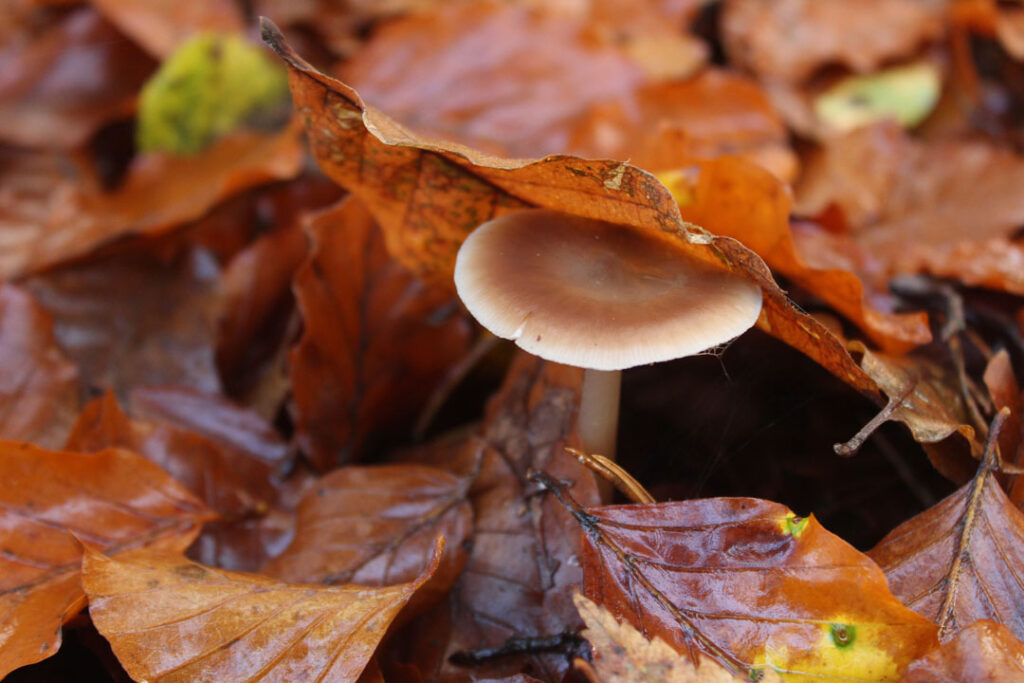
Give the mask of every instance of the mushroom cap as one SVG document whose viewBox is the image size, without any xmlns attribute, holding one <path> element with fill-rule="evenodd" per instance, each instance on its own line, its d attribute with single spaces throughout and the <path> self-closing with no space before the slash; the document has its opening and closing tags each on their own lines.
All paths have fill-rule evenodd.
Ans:
<svg viewBox="0 0 1024 683">
<path fill-rule="evenodd" d="M 518 346 L 542 358 L 572 366 L 603 370 L 616 370 L 698 354 L 737 336 L 756 323 L 762 304 L 762 291 L 756 284 L 692 258 L 663 239 L 624 226 L 543 209 L 512 212 L 480 225 L 465 241 L 457 256 L 454 281 L 460 297 L 473 316 L 494 335 L 514 340 Z"/>
</svg>

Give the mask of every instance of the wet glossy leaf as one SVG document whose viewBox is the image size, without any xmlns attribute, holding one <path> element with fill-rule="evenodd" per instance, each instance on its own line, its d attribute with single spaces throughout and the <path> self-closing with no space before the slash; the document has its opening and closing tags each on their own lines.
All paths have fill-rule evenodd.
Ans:
<svg viewBox="0 0 1024 683">
<path fill-rule="evenodd" d="M 936 505 L 894 529 L 870 554 L 885 572 L 893 591 L 906 605 L 940 625 L 942 639 L 949 639 L 979 619 L 989 619 L 1004 625 L 1019 639 L 1024 633 L 1024 515 L 1009 501 L 989 465 L 983 465 L 973 480 Z"/>
<path fill-rule="evenodd" d="M 302 156 L 297 127 L 290 127 L 276 134 L 239 133 L 223 139 L 199 156 L 182 158 L 154 154 L 137 157 L 123 182 L 114 192 L 104 193 L 71 171 L 61 159 L 3 149 L 0 153 L 0 236 L 5 247 L 0 254 L 0 277 L 6 279 L 30 273 L 86 253 L 100 245 L 126 234 L 162 232 L 200 217 L 222 199 L 253 186 L 291 177 L 298 172 Z"/>
<path fill-rule="evenodd" d="M 113 448 L 96 454 L 45 451 L 27 444 L 0 441 L 0 579 L 0 677 L 14 669 L 52 655 L 61 644 L 60 624 L 75 615 L 85 604 L 79 573 L 83 543 L 111 554 L 142 546 L 181 551 L 196 537 L 203 522 L 214 517 L 209 510 L 159 468 L 137 455 Z"/>
<path fill-rule="evenodd" d="M 578 526 L 568 513 L 550 496 L 538 496 L 525 476 L 531 468 L 544 470 L 571 483 L 574 495 L 594 505 L 600 502 L 593 474 L 563 452 L 563 446 L 579 444 L 575 423 L 583 371 L 550 363 L 520 352 L 500 392 L 490 401 L 479 437 L 467 440 L 450 466 L 462 475 L 478 471 L 469 494 L 475 516 L 472 551 L 461 577 L 444 602 L 414 623 L 400 639 L 405 657 L 423 671 L 425 677 L 452 680 L 513 676 L 525 671 L 545 681 L 560 681 L 570 663 L 565 654 L 542 651 L 501 657 L 459 667 L 447 660 L 455 652 L 502 647 L 511 639 L 550 638 L 576 629 L 580 622 L 570 596 L 582 580 Z"/>
<path fill-rule="evenodd" d="M 1005 627 L 989 620 L 979 620 L 941 647 L 911 664 L 904 678 L 905 683 L 957 683 L 961 681 L 984 681 L 992 683 L 1011 683 L 1024 678 L 1024 645 Z"/>
<path fill-rule="evenodd" d="M 92 4 L 138 44 L 157 57 L 166 57 L 185 39 L 196 33 L 213 32 L 241 32 L 244 28 L 240 8 L 229 0 L 204 0 L 200 2 L 185 2 L 178 0 L 92 0 Z"/>
<path fill-rule="evenodd" d="M 640 506 L 616 506 L 574 511 L 584 525 L 584 594 L 632 624 L 648 637 L 659 636 L 681 652 L 696 648 L 741 672 L 768 666 L 791 675 L 804 674 L 821 678 L 895 680 L 909 663 L 935 646 L 937 627 L 902 606 L 889 592 L 883 574 L 872 561 L 821 527 L 813 517 L 800 519 L 782 505 L 756 499 L 724 498 Z"/>
<path fill-rule="evenodd" d="M 464 354 L 469 344 L 470 326 L 448 289 L 422 283 L 389 257 L 380 230 L 358 200 L 351 198 L 317 215 L 308 226 L 314 246 L 309 260 L 296 276 L 295 291 L 306 328 L 303 337 L 291 355 L 291 373 L 300 439 L 318 468 L 323 472 L 365 454 L 389 430 L 401 428 L 422 404 L 447 368 Z"/>
<path fill-rule="evenodd" d="M 472 534 L 473 513 L 467 497 L 470 481 L 441 470 L 420 465 L 403 464 L 368 467 L 348 467 L 334 471 L 320 479 L 307 491 L 297 509 L 295 537 L 286 550 L 263 568 L 263 573 L 288 581 L 328 584 L 351 583 L 372 586 L 384 586 L 413 580 L 430 565 L 434 541 L 440 535 L 446 538 L 445 551 L 434 574 L 414 600 L 418 603 L 435 602 L 444 596 L 458 577 L 467 559 L 467 547 Z"/>
<path fill-rule="evenodd" d="M 944 32 L 942 7 L 939 3 L 907 2 L 900 0 L 865 0 L 854 6 L 842 0 L 774 0 L 770 3 L 759 0 L 727 0 L 723 3 L 722 32 L 728 54 L 735 64 L 752 70 L 765 80 L 779 80 L 794 83 L 805 80 L 824 65 L 839 63 L 859 73 L 872 71 L 886 62 L 912 55 L 923 43 L 940 37 Z"/>
<path fill-rule="evenodd" d="M 410 583 L 377 588 L 354 586 L 323 587 L 284 583 L 259 575 L 225 571 L 192 563 L 180 555 L 164 552 L 140 551 L 113 558 L 92 551 L 84 560 L 82 581 L 89 598 L 91 619 L 108 640 L 122 665 L 135 680 L 187 681 L 206 680 L 256 681 L 265 680 L 356 681 L 394 618 L 435 569 L 443 544 L 439 540 L 432 565 Z"/>
<path fill-rule="evenodd" d="M 81 7 L 44 28 L 38 36 L 33 33 L 31 22 L 13 23 L 17 31 L 15 37 L 0 45 L 0 61 L 5 67 L 0 81 L 0 139 L 14 144 L 32 147 L 70 149 L 82 146 L 99 127 L 115 119 L 130 117 L 134 111 L 137 90 L 156 64 L 136 46 L 122 36 L 92 8 Z"/>
<path fill-rule="evenodd" d="M 31 442 L 46 448 L 57 448 L 62 445 L 76 417 L 79 406 L 79 372 L 58 347 L 53 332 L 53 321 L 25 291 L 10 284 L 0 284 L 0 438 L 5 440 Z"/>
<path fill-rule="evenodd" d="M 656 235 L 692 257 L 727 268 L 760 284 L 766 296 L 760 326 L 815 359 L 851 384 L 869 393 L 876 390 L 829 332 L 816 321 L 797 310 L 778 288 L 761 259 L 732 239 L 716 237 L 682 221 L 672 195 L 651 175 L 626 163 L 557 156 L 534 161 L 498 158 L 458 145 L 419 138 L 363 102 L 352 88 L 319 72 L 303 60 L 287 45 L 275 26 L 264 21 L 264 38 L 290 66 L 290 83 L 296 108 L 304 115 L 315 154 L 329 176 L 361 198 L 382 226 L 390 253 L 418 273 L 448 278 L 453 270 L 457 249 L 468 233 L 484 221 L 512 210 L 540 206 L 627 225 Z"/>
<path fill-rule="evenodd" d="M 215 295 L 217 268 L 207 254 L 196 252 L 166 264 L 145 253 L 134 252 L 55 270 L 26 281 L 25 285 L 55 321 L 55 335 L 62 350 L 78 365 L 85 383 L 93 388 L 112 389 L 125 398 L 132 387 L 143 384 L 178 384 L 214 394 L 220 387 L 214 360 L 214 323 L 220 304 Z"/>
<path fill-rule="evenodd" d="M 110 447 L 120 447 L 139 453 L 166 471 L 219 514 L 222 520 L 207 525 L 197 543 L 195 555 L 204 561 L 228 568 L 256 569 L 268 555 L 276 553 L 283 544 L 280 533 L 276 533 L 272 513 L 279 496 L 274 476 L 285 454 L 284 444 L 280 443 L 276 458 L 268 458 L 261 434 L 251 432 L 237 423 L 243 420 L 257 421 L 239 409 L 231 409 L 218 403 L 216 399 L 192 395 L 192 403 L 206 409 L 205 420 L 216 424 L 222 432 L 231 431 L 240 438 L 233 440 L 210 438 L 166 419 L 132 419 L 123 413 L 111 393 L 86 405 L 66 445 L 69 450 L 91 452 Z M 260 523 L 269 513 L 271 517 L 267 530 Z"/>
<path fill-rule="evenodd" d="M 593 652 L 594 669 L 600 683 L 628 683 L 655 680 L 671 683 L 727 683 L 731 681 L 746 680 L 735 675 L 708 657 L 700 655 L 696 667 L 693 660 L 676 651 L 657 636 L 651 639 L 645 637 L 627 622 L 620 623 L 609 611 L 576 593 L 574 601 L 587 627 L 581 634 L 590 642 Z M 758 680 L 762 683 L 776 683 L 781 680 L 775 670 L 767 669 Z"/>
</svg>

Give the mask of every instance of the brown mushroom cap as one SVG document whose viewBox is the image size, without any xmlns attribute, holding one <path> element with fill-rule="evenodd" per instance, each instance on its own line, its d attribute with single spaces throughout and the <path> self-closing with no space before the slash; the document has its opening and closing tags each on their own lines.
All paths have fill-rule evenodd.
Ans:
<svg viewBox="0 0 1024 683">
<path fill-rule="evenodd" d="M 659 238 L 619 225 L 541 209 L 510 213 L 483 224 L 470 234 L 460 249 L 455 268 L 455 284 L 462 301 L 481 324 L 497 336 L 515 340 L 520 347 L 542 358 L 578 367 L 610 371 L 697 354 L 740 335 L 757 321 L 763 299 L 758 285 L 693 259 Z"/>
</svg>

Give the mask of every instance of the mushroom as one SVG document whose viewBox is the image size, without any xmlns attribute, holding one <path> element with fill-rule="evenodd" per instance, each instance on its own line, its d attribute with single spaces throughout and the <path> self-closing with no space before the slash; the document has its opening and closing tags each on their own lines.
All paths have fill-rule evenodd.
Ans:
<svg viewBox="0 0 1024 683">
<path fill-rule="evenodd" d="M 489 331 L 542 358 L 585 369 L 579 416 L 580 434 L 585 450 L 614 458 L 622 369 L 701 353 L 741 334 L 756 322 L 763 302 L 760 288 L 749 281 L 698 260 L 673 244 L 674 237 L 647 233 L 621 225 L 542 209 L 511 212 L 480 225 L 462 244 L 454 267 L 457 292 L 472 315 Z"/>
</svg>

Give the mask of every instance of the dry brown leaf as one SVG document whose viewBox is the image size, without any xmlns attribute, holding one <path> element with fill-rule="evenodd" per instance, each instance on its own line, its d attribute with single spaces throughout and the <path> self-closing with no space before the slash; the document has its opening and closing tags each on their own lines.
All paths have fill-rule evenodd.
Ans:
<svg viewBox="0 0 1024 683">
<path fill-rule="evenodd" d="M 350 585 L 333 587 L 283 583 L 260 575 L 225 571 L 193 563 L 179 554 L 146 550 L 128 553 L 112 558 L 88 550 L 83 563 L 82 583 L 88 596 L 92 621 L 108 641 L 125 670 L 136 680 L 183 681 L 208 680 L 233 681 L 356 681 L 395 617 L 434 570 L 444 545 L 439 538 L 432 565 L 410 583 L 377 588 Z"/>
<path fill-rule="evenodd" d="M 520 352 L 501 390 L 489 403 L 479 438 L 470 439 L 450 466 L 461 474 L 479 469 L 469 494 L 475 515 L 473 545 L 467 565 L 448 598 L 397 638 L 407 650 L 400 658 L 416 665 L 427 679 L 446 681 L 507 677 L 525 672 L 546 681 L 560 681 L 570 662 L 563 653 L 530 652 L 457 666 L 448 660 L 452 653 L 500 647 L 515 639 L 550 638 L 574 631 L 580 622 L 570 596 L 582 579 L 579 557 L 580 540 L 575 521 L 550 496 L 538 496 L 525 477 L 530 468 L 541 469 L 572 483 L 573 494 L 592 505 L 600 502 L 593 474 L 562 451 L 565 444 L 579 446 L 575 423 L 583 370 L 552 364 Z"/>
<path fill-rule="evenodd" d="M 446 594 L 461 572 L 467 559 L 467 546 L 472 536 L 473 514 L 467 495 L 470 479 L 457 477 L 445 471 L 420 465 L 403 464 L 368 467 L 348 467 L 334 471 L 318 480 L 305 494 L 297 509 L 295 536 L 286 550 L 263 568 L 261 572 L 287 581 L 327 584 L 352 583 L 371 586 L 383 586 L 414 580 L 431 562 L 434 540 L 439 535 L 446 538 L 445 551 L 433 576 L 413 600 L 419 605 L 436 603 Z"/>
<path fill-rule="evenodd" d="M 751 70 L 763 79 L 797 83 L 806 79 L 822 66 L 840 64 L 858 72 L 869 72 L 889 61 L 914 54 L 922 45 L 944 35 L 943 3 L 899 0 L 861 0 L 854 4 L 841 0 L 725 0 L 721 19 L 723 39 L 732 63 Z"/>
<path fill-rule="evenodd" d="M 24 275 L 87 253 L 102 244 L 128 234 L 157 234 L 198 218 L 226 197 L 258 185 L 295 176 L 302 161 L 301 128 L 293 125 L 275 134 L 240 132 L 221 139 L 198 156 L 182 157 L 152 154 L 136 158 L 119 188 L 103 193 L 61 158 L 0 148 L 0 237 L 5 247 L 0 253 L 0 278 L 7 279 Z"/>
<path fill-rule="evenodd" d="M 136 94 L 157 63 L 121 35 L 92 8 L 80 7 L 48 25 L 37 35 L 31 30 L 34 22 L 6 22 L 18 27 L 17 34 L 5 44 L 0 44 L 0 64 L 4 64 L 0 84 L 0 140 L 18 145 L 52 149 L 72 149 L 81 147 L 98 128 L 112 120 L 127 118 L 134 114 Z"/>
<path fill-rule="evenodd" d="M 387 434 L 409 422 L 445 371 L 467 351 L 470 339 L 470 325 L 449 289 L 422 283 L 389 257 L 380 230 L 357 198 L 351 197 L 317 215 L 309 222 L 309 233 L 314 245 L 309 259 L 296 276 L 294 288 L 305 326 L 304 335 L 290 355 L 291 374 L 300 442 L 319 471 L 328 471 L 339 465 L 361 457 Z"/>
<path fill-rule="evenodd" d="M 994 683 L 1011 683 L 1024 679 L 1024 645 L 1004 626 L 988 620 L 979 620 L 941 647 L 911 664 L 904 678 L 904 683 L 959 683 L 963 681 Z"/>
<path fill-rule="evenodd" d="M 885 572 L 893 591 L 906 605 L 940 625 L 940 637 L 946 641 L 979 619 L 989 619 L 1005 625 L 1019 639 L 1024 633 L 1024 515 L 1009 501 L 993 473 L 994 455 L 989 453 L 973 480 L 939 503 L 901 525 L 888 534 L 869 554 Z"/>
<path fill-rule="evenodd" d="M 83 544 L 111 553 L 144 546 L 182 552 L 197 535 L 203 522 L 214 517 L 209 510 L 157 466 L 132 453 L 112 448 L 96 454 L 45 451 L 27 444 L 0 441 L 0 583 L 0 677 L 23 665 L 54 655 L 61 642 L 61 623 L 75 615 L 86 604 L 79 573 Z"/>
<path fill-rule="evenodd" d="M 31 442 L 45 448 L 59 448 L 64 442 L 77 414 L 79 406 L 79 372 L 58 347 L 53 332 L 53 321 L 26 292 L 10 284 L 0 284 L 0 438 L 5 440 Z"/>
<path fill-rule="evenodd" d="M 697 665 L 689 658 L 679 653 L 658 637 L 647 639 L 627 622 L 621 622 L 607 610 L 577 593 L 574 597 L 574 602 L 587 627 L 581 634 L 590 642 L 593 651 L 595 672 L 600 683 L 641 683 L 645 681 L 663 681 L 667 683 L 727 683 L 743 679 L 733 674 L 713 660 L 700 654 Z M 780 683 L 781 679 L 772 668 L 762 671 L 759 683 Z"/>
<path fill-rule="evenodd" d="M 275 475 L 285 455 L 283 442 L 274 459 L 265 457 L 260 434 L 248 432 L 237 423 L 246 416 L 242 411 L 226 409 L 213 398 L 194 395 L 192 402 L 208 410 L 205 419 L 212 424 L 219 418 L 227 418 L 217 423 L 221 431 L 232 430 L 241 436 L 235 443 L 222 439 L 215 440 L 164 420 L 131 419 L 121 411 L 113 394 L 96 399 L 85 407 L 68 441 L 67 448 L 75 451 L 92 452 L 109 447 L 119 447 L 139 453 L 166 471 L 219 514 L 222 520 L 206 525 L 195 546 L 195 555 L 203 561 L 227 568 L 253 570 L 261 566 L 267 557 L 278 552 L 283 544 L 272 513 L 279 497 Z M 271 517 L 267 529 L 261 522 L 269 513 Z"/>
<path fill-rule="evenodd" d="M 199 2 L 183 2 L 179 0 L 92 0 L 92 4 L 123 32 L 151 54 L 159 58 L 165 58 L 185 39 L 197 33 L 240 33 L 245 29 L 240 6 L 230 0 L 203 0 Z"/>
<path fill-rule="evenodd" d="M 671 194 L 651 175 L 626 163 L 554 156 L 539 160 L 516 160 L 491 156 L 460 145 L 417 137 L 378 111 L 365 105 L 352 88 L 315 70 L 291 49 L 275 26 L 264 21 L 264 38 L 290 66 L 290 84 L 295 105 L 305 118 L 313 150 L 328 175 L 362 199 L 381 225 L 390 253 L 417 273 L 450 278 L 459 245 L 480 223 L 511 210 L 539 206 L 627 225 L 647 232 L 699 260 L 732 270 L 762 286 L 766 299 L 759 326 L 803 352 L 858 389 L 872 395 L 877 389 L 852 361 L 837 339 L 815 320 L 796 309 L 777 286 L 760 258 L 734 240 L 715 236 L 683 222 Z"/>
</svg>

